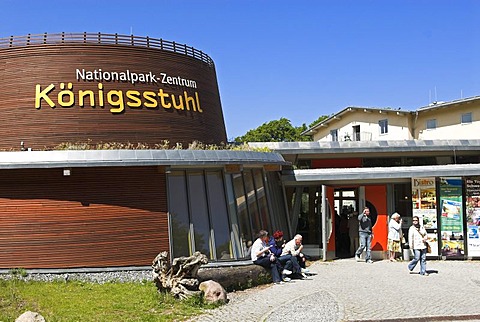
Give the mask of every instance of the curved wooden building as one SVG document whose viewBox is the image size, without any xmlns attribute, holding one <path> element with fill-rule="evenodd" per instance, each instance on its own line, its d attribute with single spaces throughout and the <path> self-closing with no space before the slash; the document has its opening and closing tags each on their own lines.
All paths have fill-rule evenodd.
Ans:
<svg viewBox="0 0 480 322">
<path fill-rule="evenodd" d="M 228 261 L 248 258 L 247 246 L 259 229 L 286 228 L 286 222 L 275 218 L 270 197 L 281 198 L 276 172 L 285 162 L 279 154 L 242 151 L 160 150 L 154 145 L 168 139 L 171 145 L 195 141 L 218 144 L 226 141 L 225 128 L 213 61 L 203 52 L 188 46 L 158 39 L 102 34 L 63 34 L 14 37 L 0 39 L 0 136 L 0 238 L 0 270 L 21 267 L 28 269 L 119 269 L 149 266 L 160 251 L 167 251 L 174 257 L 189 255 L 200 250 L 212 261 Z M 141 144 L 138 150 L 110 150 L 107 146 L 109 142 Z M 93 146 L 82 150 L 62 150 L 57 145 L 88 141 Z"/>
<path fill-rule="evenodd" d="M 173 146 L 176 142 L 186 144 L 197 141 L 209 144 L 226 143 L 226 134 L 214 63 L 209 56 L 194 48 L 173 42 L 145 37 L 82 33 L 78 34 L 63 33 L 13 37 L 0 39 L 0 110 L 2 114 L 2 124 L 9 124 L 0 128 L 0 150 L 18 149 L 21 141 L 35 150 L 49 149 L 66 142 L 88 142 L 92 143 L 125 142 L 145 143 L 150 146 L 168 140 Z"/>
</svg>

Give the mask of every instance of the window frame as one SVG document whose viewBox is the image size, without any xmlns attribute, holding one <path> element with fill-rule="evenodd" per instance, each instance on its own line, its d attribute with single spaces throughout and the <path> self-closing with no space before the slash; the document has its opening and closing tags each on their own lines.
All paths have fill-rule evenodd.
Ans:
<svg viewBox="0 0 480 322">
<path fill-rule="evenodd" d="M 467 112 L 469 113 L 463 113 L 461 116 L 461 124 L 470 124 L 474 121 L 473 120 L 472 112 Z M 464 120 L 465 116 L 466 118 L 468 115 L 469 120 L 467 121 Z"/>
<path fill-rule="evenodd" d="M 435 130 L 437 127 L 437 120 L 435 119 L 428 119 L 426 122 L 426 130 Z M 432 125 L 431 121 L 432 123 L 433 121 L 433 126 L 430 125 Z"/>
<path fill-rule="evenodd" d="M 388 134 L 388 119 L 382 119 L 378 121 L 379 129 L 379 133 L 380 135 L 384 135 Z"/>
<path fill-rule="evenodd" d="M 338 139 L 338 129 L 332 129 L 334 130 L 330 130 L 330 134 L 331 136 L 332 142 L 336 142 L 340 141 Z"/>
</svg>

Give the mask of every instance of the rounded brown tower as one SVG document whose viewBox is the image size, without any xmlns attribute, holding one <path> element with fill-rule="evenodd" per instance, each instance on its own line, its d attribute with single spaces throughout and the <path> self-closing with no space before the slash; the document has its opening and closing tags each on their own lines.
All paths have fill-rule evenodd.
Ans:
<svg viewBox="0 0 480 322">
<path fill-rule="evenodd" d="M 21 141 L 34 150 L 51 149 L 62 143 L 84 142 L 97 143 L 144 143 L 150 146 L 167 141 L 172 145 L 179 143 L 186 144 L 197 141 L 209 144 L 218 144 L 226 142 L 226 134 L 214 63 L 208 55 L 192 47 L 165 40 L 146 37 L 82 33 L 63 33 L 20 36 L 0 39 L 0 108 L 2 118 L 0 150 L 18 150 Z"/>
</svg>

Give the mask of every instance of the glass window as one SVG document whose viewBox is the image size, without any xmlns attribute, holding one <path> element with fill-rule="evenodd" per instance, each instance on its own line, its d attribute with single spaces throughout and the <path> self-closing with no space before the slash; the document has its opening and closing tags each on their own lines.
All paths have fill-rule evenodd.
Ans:
<svg viewBox="0 0 480 322">
<path fill-rule="evenodd" d="M 190 239 L 189 226 L 189 215 L 185 176 L 184 171 L 172 171 L 168 176 L 168 200 L 171 231 L 172 251 L 172 257 L 190 256 L 192 253 L 189 243 Z"/>
<path fill-rule="evenodd" d="M 264 184 L 263 179 L 263 172 L 259 169 L 254 169 L 253 172 L 255 182 L 256 192 L 258 203 L 260 210 L 260 214 L 262 225 L 266 230 L 273 233 L 273 229 L 270 222 L 267 202 L 267 198 Z"/>
<path fill-rule="evenodd" d="M 472 123 L 472 114 L 471 112 L 469 113 L 462 114 L 461 119 L 461 123 L 464 124 Z"/>
<path fill-rule="evenodd" d="M 379 120 L 378 125 L 379 123 L 380 130 L 380 134 L 387 134 L 388 132 L 388 119 L 382 119 L 384 120 Z"/>
<path fill-rule="evenodd" d="M 332 140 L 333 141 L 338 141 L 338 129 L 333 129 L 335 130 L 331 130 L 330 133 Z"/>
<path fill-rule="evenodd" d="M 352 127 L 353 129 L 353 141 L 359 141 L 361 140 L 360 135 L 360 125 L 356 125 Z"/>
<path fill-rule="evenodd" d="M 237 215 L 236 200 L 234 193 L 233 187 L 232 176 L 228 174 L 225 178 L 226 189 L 228 205 L 229 213 L 230 217 L 232 240 L 235 254 L 235 258 L 240 258 L 244 257 L 244 250 L 246 253 L 246 244 L 242 243 L 238 219 Z"/>
<path fill-rule="evenodd" d="M 188 181 L 188 193 L 190 201 L 191 217 L 191 223 L 193 227 L 195 251 L 199 251 L 207 256 L 211 259 L 213 258 L 212 253 L 210 250 L 210 229 L 207 204 L 205 190 L 205 186 L 203 172 L 199 171 L 188 172 L 187 183 Z"/>
<path fill-rule="evenodd" d="M 240 238 L 244 252 L 245 256 L 248 257 L 247 250 L 253 242 L 253 237 L 247 206 L 244 187 L 242 173 L 232 174 L 233 181 L 234 185 L 234 191 L 237 208 L 237 211 L 240 228 Z"/>
<path fill-rule="evenodd" d="M 427 120 L 426 127 L 426 129 L 436 129 L 437 126 L 436 119 L 429 119 L 431 120 Z"/>
<path fill-rule="evenodd" d="M 216 258 L 221 260 L 234 258 L 230 242 L 229 224 L 227 207 L 225 199 L 225 192 L 223 182 L 223 176 L 221 171 L 207 171 L 206 173 L 208 201 L 212 226 L 214 234 L 215 248 Z"/>
<path fill-rule="evenodd" d="M 248 209 L 250 216 L 252 220 L 253 228 L 254 232 L 258 232 L 263 229 L 266 229 L 262 224 L 259 213 L 253 180 L 252 171 L 250 170 L 245 170 L 244 173 L 245 183 L 245 187 L 247 194 L 248 205 Z"/>
</svg>

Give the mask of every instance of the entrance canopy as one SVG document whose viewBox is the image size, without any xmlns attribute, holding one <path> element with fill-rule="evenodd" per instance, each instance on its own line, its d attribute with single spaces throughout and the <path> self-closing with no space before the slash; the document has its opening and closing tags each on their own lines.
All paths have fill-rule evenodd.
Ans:
<svg viewBox="0 0 480 322">
<path fill-rule="evenodd" d="M 282 178 L 283 183 L 288 186 L 297 185 L 315 184 L 322 185 L 336 185 L 357 183 L 360 184 L 386 183 L 409 182 L 412 177 L 432 177 L 455 176 L 476 176 L 480 175 L 480 164 L 468 164 L 454 165 L 449 165 L 410 166 L 366 168 L 333 168 L 321 169 L 293 170 L 283 173 Z"/>
</svg>

